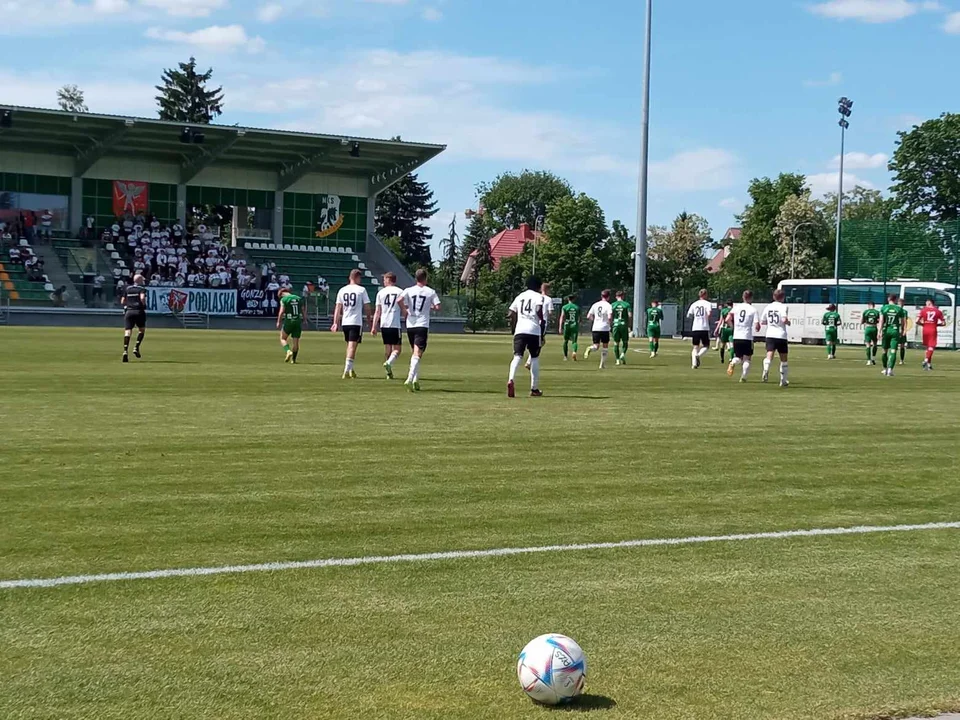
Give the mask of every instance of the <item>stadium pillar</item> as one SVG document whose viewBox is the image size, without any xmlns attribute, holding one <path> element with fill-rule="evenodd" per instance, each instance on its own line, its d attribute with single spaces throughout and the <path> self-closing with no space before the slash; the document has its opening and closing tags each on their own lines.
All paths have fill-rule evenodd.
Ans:
<svg viewBox="0 0 960 720">
<path fill-rule="evenodd" d="M 641 151 L 638 187 L 637 230 L 634 255 L 635 267 L 634 298 L 634 337 L 641 337 L 641 318 L 645 316 L 646 298 L 647 228 L 647 196 L 649 132 L 650 78 L 652 25 L 652 0 L 646 0 L 646 18 L 642 99 Z"/>
<path fill-rule="evenodd" d="M 176 197 L 177 203 L 176 207 L 178 220 L 181 226 L 185 228 L 188 227 L 187 218 L 186 185 L 182 184 L 178 184 L 176 187 Z"/>
<path fill-rule="evenodd" d="M 275 191 L 275 211 L 273 220 L 272 235 L 272 242 L 277 245 L 283 244 L 284 209 L 283 205 L 284 199 L 284 195 L 283 191 Z"/>
<path fill-rule="evenodd" d="M 82 202 L 82 186 L 83 182 L 81 177 L 71 177 L 71 191 L 69 207 L 69 228 L 73 237 L 78 237 L 83 225 Z"/>
</svg>

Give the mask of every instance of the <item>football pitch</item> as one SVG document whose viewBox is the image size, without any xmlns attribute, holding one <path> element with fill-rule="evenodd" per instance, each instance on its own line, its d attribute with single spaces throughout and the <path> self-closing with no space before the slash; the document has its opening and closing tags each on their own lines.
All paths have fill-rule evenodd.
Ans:
<svg viewBox="0 0 960 720">
<path fill-rule="evenodd" d="M 386 718 L 514 720 L 582 710 L 597 718 L 804 720 L 895 717 L 960 707 L 960 355 L 940 351 L 933 374 L 921 371 L 922 352 L 913 350 L 894 378 L 883 378 L 858 347 L 841 347 L 839 360 L 827 362 L 823 348 L 792 348 L 790 388 L 760 383 L 760 361 L 745 386 L 727 377 L 715 352 L 693 372 L 687 343 L 664 341 L 658 359 L 630 351 L 627 366 L 598 371 L 596 360 L 562 363 L 558 338 L 551 335 L 541 363 L 543 398 L 527 398 L 528 376 L 521 371 L 513 401 L 504 395 L 512 344 L 508 337 L 433 336 L 421 368 L 422 393 L 405 393 L 406 347 L 393 382 L 383 379 L 380 341 L 367 337 L 359 351 L 356 381 L 342 381 L 343 345 L 332 333 L 306 333 L 298 366 L 286 365 L 274 333 L 148 330 L 142 361 L 121 365 L 121 331 L 1 328 L 0 338 L 0 719 L 102 720 Z M 525 642 L 547 631 L 571 635 L 588 655 L 587 696 L 567 711 L 536 707 L 522 694 L 514 669 Z M 949 525 L 870 533 L 755 537 L 784 531 L 945 524 Z M 86 581 L 92 575 L 217 568 L 217 572 Z M 727 540 L 606 547 L 595 544 L 732 536 Z M 537 553 L 456 555 L 460 552 L 550 547 Z M 68 584 L 26 587 L 8 581 L 68 578 Z M 238 568 L 333 559 L 348 562 Z"/>
</svg>

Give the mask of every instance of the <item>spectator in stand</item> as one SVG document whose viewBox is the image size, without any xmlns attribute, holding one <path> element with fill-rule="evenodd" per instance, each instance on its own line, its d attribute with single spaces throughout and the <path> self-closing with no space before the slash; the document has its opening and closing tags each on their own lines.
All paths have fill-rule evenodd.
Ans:
<svg viewBox="0 0 960 720">
<path fill-rule="evenodd" d="M 114 222 L 110 228 L 111 239 L 115 242 L 119 241 L 121 228 L 120 224 L 118 222 Z"/>
<path fill-rule="evenodd" d="M 329 291 L 329 285 L 325 278 L 321 276 L 318 276 L 316 287 L 317 292 L 327 298 Z"/>
<path fill-rule="evenodd" d="M 21 252 L 19 247 L 14 246 L 9 249 L 9 259 L 11 264 L 15 265 L 22 264 Z"/>
<path fill-rule="evenodd" d="M 105 282 L 105 277 L 101 274 L 98 273 L 93 281 L 93 299 L 95 307 L 100 307 L 103 302 L 103 286 Z"/>
<path fill-rule="evenodd" d="M 84 235 L 83 239 L 90 241 L 94 240 L 95 236 L 96 218 L 92 215 L 87 215 L 85 219 L 83 228 Z"/>
<path fill-rule="evenodd" d="M 0 232 L 0 238 L 2 241 L 4 246 L 8 245 L 12 245 L 14 236 L 9 229 L 5 229 Z"/>
<path fill-rule="evenodd" d="M 65 285 L 56 289 L 50 294 L 50 298 L 55 307 L 64 307 L 67 298 L 66 287 Z"/>
<path fill-rule="evenodd" d="M 22 225 L 27 240 L 31 243 L 35 241 L 35 227 L 37 219 L 35 215 L 32 211 L 28 211 L 24 214 L 22 214 Z"/>
</svg>

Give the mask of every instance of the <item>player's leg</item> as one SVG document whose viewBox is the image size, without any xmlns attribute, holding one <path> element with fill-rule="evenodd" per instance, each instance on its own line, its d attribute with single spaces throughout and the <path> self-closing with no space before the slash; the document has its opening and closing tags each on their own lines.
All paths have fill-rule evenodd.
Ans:
<svg viewBox="0 0 960 720">
<path fill-rule="evenodd" d="M 601 358 L 599 366 L 600 369 L 605 369 L 606 365 L 606 361 L 608 356 L 609 350 L 610 338 L 609 333 L 605 333 L 601 341 Z"/>
<path fill-rule="evenodd" d="M 539 388 L 540 364 L 539 358 L 541 353 L 542 345 L 534 346 L 531 342 L 528 346 L 530 357 L 531 393 L 531 397 L 540 397 L 542 394 Z"/>
<path fill-rule="evenodd" d="M 145 311 L 138 320 L 137 324 L 136 324 L 138 332 L 134 349 L 134 355 L 139 359 L 142 357 L 140 349 L 145 335 L 145 326 L 146 322 L 145 317 Z"/>
<path fill-rule="evenodd" d="M 775 352 L 774 343 L 768 342 L 766 346 L 766 353 L 763 361 L 762 382 L 767 382 L 769 377 L 769 372 Z"/>
<path fill-rule="evenodd" d="M 753 352 L 752 348 L 752 344 L 750 341 L 746 341 L 750 346 L 744 355 L 742 363 L 742 369 L 740 382 L 746 382 L 752 363 Z"/>
<path fill-rule="evenodd" d="M 419 390 L 419 368 L 424 348 L 421 348 L 418 344 L 414 344 L 412 351 L 408 375 L 405 386 L 414 391 Z"/>
<path fill-rule="evenodd" d="M 691 343 L 692 344 L 691 353 L 691 366 L 694 370 L 699 367 L 699 346 L 697 333 L 693 332 Z"/>
<path fill-rule="evenodd" d="M 885 350 L 887 375 L 892 376 L 897 359 L 897 352 L 899 343 L 899 339 L 897 335 L 890 335 L 885 338 Z"/>
<path fill-rule="evenodd" d="M 905 365 L 905 358 L 907 343 L 905 336 L 901 336 L 899 339 L 899 349 L 900 365 Z"/>
<path fill-rule="evenodd" d="M 123 349 L 122 362 L 129 362 L 128 352 L 130 340 L 133 328 L 133 320 L 132 315 L 128 312 L 124 312 L 124 332 Z"/>
<path fill-rule="evenodd" d="M 700 339 L 699 348 L 697 352 L 697 365 L 699 366 L 701 358 L 707 354 L 710 350 L 710 343 L 709 332 L 703 330 L 700 335 Z"/>
<path fill-rule="evenodd" d="M 285 355 L 284 363 L 289 363 L 292 359 L 293 354 L 287 329 L 286 324 L 285 324 L 280 333 L 280 343 Z"/>
<path fill-rule="evenodd" d="M 526 340 L 524 335 L 514 335 L 514 355 L 511 362 L 509 371 L 507 389 L 507 395 L 511 398 L 515 397 L 515 382 L 516 374 L 522 362 L 524 354 L 526 350 Z"/>
<path fill-rule="evenodd" d="M 735 369 L 735 367 L 743 361 L 743 355 L 741 343 L 740 341 L 734 340 L 732 346 L 731 359 L 727 369 L 727 376 L 733 376 Z"/>
<path fill-rule="evenodd" d="M 585 359 L 589 359 L 590 354 L 597 351 L 600 346 L 600 339 L 599 341 L 600 333 L 598 332 L 593 332 L 592 337 L 592 343 L 587 349 L 584 354 Z"/>
<path fill-rule="evenodd" d="M 579 340 L 579 335 L 578 331 L 574 332 L 572 342 L 572 349 L 573 351 L 572 355 L 572 359 L 576 362 L 578 358 Z"/>
<path fill-rule="evenodd" d="M 343 376 L 346 380 L 356 378 L 356 374 L 354 368 L 355 359 L 359 342 L 359 338 L 354 327 L 344 328 L 346 344 L 346 353 L 345 366 Z"/>
<path fill-rule="evenodd" d="M 785 387 L 789 385 L 789 381 L 788 374 L 789 370 L 788 363 L 788 349 L 785 344 L 779 353 L 780 363 L 780 387 Z"/>
<path fill-rule="evenodd" d="M 625 327 L 622 330 L 622 337 L 623 353 L 621 357 L 622 364 L 626 364 L 626 354 L 629 349 L 629 344 L 630 332 L 629 328 Z"/>
</svg>

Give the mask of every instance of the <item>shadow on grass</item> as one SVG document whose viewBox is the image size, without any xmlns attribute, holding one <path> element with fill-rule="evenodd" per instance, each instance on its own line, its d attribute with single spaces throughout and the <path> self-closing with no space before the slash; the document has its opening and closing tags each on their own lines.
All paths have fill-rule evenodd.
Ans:
<svg viewBox="0 0 960 720">
<path fill-rule="evenodd" d="M 610 710 L 617 707 L 616 701 L 609 697 L 600 695 L 584 694 L 569 704 L 554 706 L 541 706 L 550 712 L 567 713 L 588 712 Z"/>
<path fill-rule="evenodd" d="M 461 389 L 439 388 L 432 388 L 431 391 L 435 392 L 451 394 L 472 394 L 495 395 L 504 395 L 503 391 L 495 390 L 471 390 Z"/>
<path fill-rule="evenodd" d="M 187 365 L 198 365 L 203 363 L 198 361 L 182 360 L 147 360 L 145 359 L 138 362 L 143 362 L 151 364 L 164 364 Z"/>
</svg>

